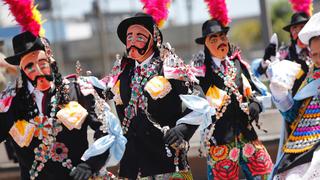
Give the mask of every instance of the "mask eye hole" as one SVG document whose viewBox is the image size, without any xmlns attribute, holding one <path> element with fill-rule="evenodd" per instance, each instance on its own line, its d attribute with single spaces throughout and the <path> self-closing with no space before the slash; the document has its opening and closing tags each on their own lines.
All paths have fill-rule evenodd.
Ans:
<svg viewBox="0 0 320 180">
<path fill-rule="evenodd" d="M 31 73 L 35 71 L 34 68 L 34 63 L 29 63 L 23 68 L 27 73 Z"/>
</svg>

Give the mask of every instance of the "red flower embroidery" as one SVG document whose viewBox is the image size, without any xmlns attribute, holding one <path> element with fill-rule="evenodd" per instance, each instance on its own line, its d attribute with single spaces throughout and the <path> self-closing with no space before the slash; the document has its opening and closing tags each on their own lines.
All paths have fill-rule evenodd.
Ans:
<svg viewBox="0 0 320 180">
<path fill-rule="evenodd" d="M 229 159 L 225 159 L 225 160 L 220 161 L 216 163 L 214 168 L 212 169 L 214 177 L 215 180 L 226 179 L 230 180 L 234 180 L 239 179 L 239 168 L 238 164 Z"/>
<path fill-rule="evenodd" d="M 265 149 L 261 149 L 257 151 L 252 157 L 248 158 L 248 167 L 251 172 L 253 176 L 260 175 L 264 175 L 268 174 L 272 171 L 273 165 L 272 161 L 269 155 L 266 151 Z"/>
</svg>

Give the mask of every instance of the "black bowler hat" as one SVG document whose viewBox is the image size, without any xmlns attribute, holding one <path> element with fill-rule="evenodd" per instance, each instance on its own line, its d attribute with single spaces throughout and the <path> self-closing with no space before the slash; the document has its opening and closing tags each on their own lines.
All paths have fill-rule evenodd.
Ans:
<svg viewBox="0 0 320 180">
<path fill-rule="evenodd" d="M 212 34 L 220 33 L 222 32 L 226 33 L 228 32 L 230 28 L 227 25 L 226 27 L 222 25 L 219 21 L 215 20 L 207 20 L 207 21 L 203 23 L 202 28 L 202 37 L 195 39 L 195 42 L 198 44 L 203 44 L 205 43 L 205 39 L 207 35 Z"/>
<path fill-rule="evenodd" d="M 291 17 L 291 20 L 290 24 L 284 27 L 283 26 L 283 30 L 288 31 L 286 32 L 290 32 L 291 25 L 292 26 L 300 24 L 304 24 L 307 23 L 310 17 L 304 12 L 296 12 L 298 13 L 294 13 Z"/>
<path fill-rule="evenodd" d="M 41 40 L 41 38 L 34 35 L 30 32 L 29 31 L 25 31 L 25 32 L 19 34 L 14 37 L 13 38 L 12 43 L 13 45 L 14 55 L 6 58 L 5 59 L 9 64 L 14 65 L 19 65 L 20 63 L 21 58 L 25 55 L 33 51 L 40 50 L 45 50 L 45 47 Z"/>
<path fill-rule="evenodd" d="M 144 13 L 139 12 L 134 16 L 123 20 L 119 25 L 117 29 L 117 33 L 119 38 L 122 42 L 124 44 L 126 44 L 127 29 L 132 25 L 138 24 L 136 25 L 141 25 L 147 29 L 151 34 L 153 37 L 154 31 L 154 25 L 156 25 L 155 21 L 153 20 L 152 16 L 149 15 Z M 162 42 L 162 34 L 160 30 L 159 31 Z"/>
</svg>

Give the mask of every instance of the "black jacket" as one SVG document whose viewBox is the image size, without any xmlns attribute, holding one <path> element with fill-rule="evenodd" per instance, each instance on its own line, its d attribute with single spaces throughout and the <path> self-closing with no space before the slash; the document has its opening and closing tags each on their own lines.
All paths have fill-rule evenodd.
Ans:
<svg viewBox="0 0 320 180">
<path fill-rule="evenodd" d="M 175 167 L 173 163 L 174 153 L 176 151 L 171 150 L 173 156 L 169 158 L 167 156 L 163 139 L 163 133 L 151 123 L 146 114 L 143 110 L 139 109 L 136 116 L 131 121 L 127 134 L 125 135 L 127 139 L 126 149 L 123 157 L 120 163 L 119 177 L 126 177 L 132 179 L 136 179 L 140 171 L 142 177 L 166 173 L 175 172 Z M 181 94 L 187 94 L 188 90 L 183 81 L 169 79 L 172 89 L 165 97 L 155 100 L 152 99 L 146 91 L 144 91 L 144 95 L 148 98 L 148 112 L 153 120 L 162 126 L 168 126 L 171 128 L 175 126 L 177 120 L 185 115 L 189 110 L 182 110 L 181 101 L 178 95 Z M 131 80 L 135 66 L 135 60 L 123 58 L 122 62 L 123 66 L 122 65 L 123 70 L 118 79 L 120 82 L 120 94 L 123 105 L 116 105 L 117 112 L 121 122 L 124 118 L 124 110 L 128 104 L 131 97 L 131 90 L 130 86 Z M 184 169 L 187 167 L 186 154 L 182 154 L 179 159 L 179 165 L 180 169 Z M 192 135 L 198 126 L 189 126 Z M 159 64 L 158 75 L 162 75 L 162 63 Z M 188 140 L 192 137 L 187 137 L 186 140 Z"/>
<path fill-rule="evenodd" d="M 96 115 L 94 111 L 94 99 L 92 95 L 84 96 L 81 94 L 78 83 L 70 83 L 70 87 L 69 96 L 71 101 L 77 101 L 89 112 L 80 130 L 77 129 L 69 130 L 62 124 L 63 130 L 56 136 L 57 142 L 63 143 L 68 149 L 68 158 L 70 158 L 74 167 L 83 161 L 80 159 L 85 150 L 88 148 L 87 133 L 88 126 L 89 126 L 96 131 L 95 138 L 100 138 L 103 134 L 99 130 L 101 123 L 97 121 Z M 29 146 L 22 148 L 16 144 L 12 137 L 8 133 L 14 122 L 21 118 L 27 120 L 24 114 L 27 104 L 21 96 L 18 89 L 17 95 L 15 96 L 8 112 L 4 113 L 0 113 L 0 140 L 1 142 L 7 139 L 11 139 L 14 145 L 15 150 L 19 160 L 21 175 L 21 179 L 26 180 L 30 179 L 29 170 L 30 170 L 35 157 L 34 149 L 43 141 L 38 140 L 38 138 L 34 137 Z M 42 180 L 53 180 L 60 179 L 62 180 L 73 179 L 69 176 L 70 170 L 62 166 L 61 162 L 54 162 L 50 159 L 49 159 L 40 173 L 37 179 Z M 106 154 L 97 157 L 90 158 L 87 162 L 92 168 L 95 171 L 99 170 L 104 164 L 107 158 Z M 48 92 L 45 102 L 44 115 L 48 116 L 51 110 L 50 101 L 53 93 Z"/>
<path fill-rule="evenodd" d="M 236 136 L 242 133 L 247 140 L 253 140 L 257 139 L 257 135 L 254 128 L 247 128 L 249 123 L 251 123 L 247 114 L 246 114 L 240 109 L 238 101 L 237 102 L 236 97 L 233 93 L 231 96 L 231 102 L 228 106 L 222 117 L 218 120 L 216 120 L 215 116 L 212 116 L 212 121 L 215 122 L 215 129 L 213 135 L 218 145 L 225 144 L 229 143 L 235 140 L 235 136 Z M 205 53 L 205 58 L 204 62 L 206 69 L 205 77 L 197 77 L 200 81 L 200 85 L 206 95 L 209 88 L 214 85 L 220 89 L 225 90 L 224 80 L 221 78 L 213 71 L 212 66 L 213 61 L 208 51 L 204 51 Z M 241 94 L 243 94 L 242 90 L 243 88 L 241 73 L 243 73 L 248 80 L 250 84 L 253 91 L 260 92 L 251 79 L 251 75 L 245 65 L 236 57 L 230 60 L 234 62 L 237 69 L 237 73 L 235 81 Z M 254 97 L 249 101 L 254 101 L 260 104 Z"/>
</svg>

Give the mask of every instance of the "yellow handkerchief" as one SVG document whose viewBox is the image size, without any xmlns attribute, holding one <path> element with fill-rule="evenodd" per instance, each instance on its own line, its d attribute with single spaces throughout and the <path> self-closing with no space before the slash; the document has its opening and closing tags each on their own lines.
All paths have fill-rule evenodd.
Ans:
<svg viewBox="0 0 320 180">
<path fill-rule="evenodd" d="M 228 96 L 226 91 L 224 91 L 213 85 L 208 90 L 206 94 L 207 99 L 212 107 L 215 107 L 216 109 L 220 109 L 225 102 L 226 98 L 227 100 L 227 96 Z"/>
<path fill-rule="evenodd" d="M 71 101 L 62 109 L 58 111 L 57 115 L 56 115 L 59 121 L 60 121 L 70 130 L 74 129 L 72 128 L 80 129 L 85 119 L 88 114 L 87 110 L 82 107 L 79 103 L 75 101 Z"/>
<path fill-rule="evenodd" d="M 113 99 L 116 105 L 121 105 L 123 104 L 120 94 L 120 80 L 118 80 L 115 84 L 111 89 L 111 90 L 114 95 Z"/>
<path fill-rule="evenodd" d="M 152 98 L 152 99 L 156 100 L 156 99 L 165 97 L 171 90 L 172 88 L 170 83 L 165 77 L 161 76 L 156 76 L 147 82 L 147 83 L 144 89 L 149 93 Z"/>
<path fill-rule="evenodd" d="M 35 126 L 25 120 L 17 120 L 11 128 L 9 132 L 9 133 L 17 144 L 21 147 L 28 147 L 30 144 L 32 140 L 35 130 Z"/>
</svg>

